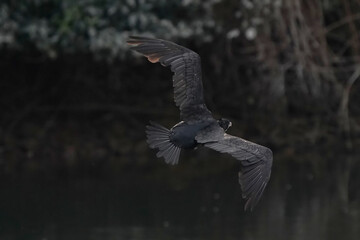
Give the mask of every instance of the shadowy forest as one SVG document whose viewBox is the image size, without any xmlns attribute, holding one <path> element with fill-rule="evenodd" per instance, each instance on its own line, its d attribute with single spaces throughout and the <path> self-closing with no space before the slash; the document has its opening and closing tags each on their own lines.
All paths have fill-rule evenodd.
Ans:
<svg viewBox="0 0 360 240">
<path fill-rule="evenodd" d="M 126 43 L 128 36 L 133 35 L 156 37 L 174 41 L 197 52 L 201 55 L 206 103 L 215 116 L 229 118 L 233 123 L 230 133 L 270 147 L 274 153 L 274 174 L 280 174 L 285 182 L 292 175 L 332 182 L 330 186 L 341 193 L 341 201 L 355 203 L 359 196 L 360 179 L 357 173 L 360 168 L 360 0 L 275 0 L 271 1 L 229 0 L 192 1 L 162 0 L 107 0 L 103 1 L 91 0 L 38 0 L 24 1 L 2 0 L 0 4 L 0 104 L 1 108 L 0 127 L 0 177 L 21 178 L 25 176 L 54 178 L 72 176 L 114 176 L 135 170 L 160 174 L 168 169 L 146 145 L 144 129 L 150 119 L 169 127 L 179 122 L 179 113 L 173 102 L 171 71 L 158 64 L 152 64 L 130 51 Z M 234 160 L 205 165 L 196 159 L 209 157 L 213 152 L 199 149 L 197 155 L 184 152 L 182 162 L 175 172 L 186 173 L 186 179 L 200 174 L 207 175 L 238 166 Z M 201 170 L 193 169 L 200 164 Z"/>
</svg>

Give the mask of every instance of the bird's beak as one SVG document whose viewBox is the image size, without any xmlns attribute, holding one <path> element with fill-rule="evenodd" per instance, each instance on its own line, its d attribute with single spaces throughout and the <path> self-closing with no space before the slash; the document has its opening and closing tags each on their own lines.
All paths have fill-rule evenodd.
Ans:
<svg viewBox="0 0 360 240">
<path fill-rule="evenodd" d="M 229 125 L 230 128 L 232 126 L 232 122 L 230 122 Z"/>
</svg>

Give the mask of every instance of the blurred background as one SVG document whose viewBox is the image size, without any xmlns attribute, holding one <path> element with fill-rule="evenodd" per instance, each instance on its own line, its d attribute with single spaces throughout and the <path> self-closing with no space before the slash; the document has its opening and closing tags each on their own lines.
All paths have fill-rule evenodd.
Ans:
<svg viewBox="0 0 360 240">
<path fill-rule="evenodd" d="M 7 240 L 20 239 L 65 240 L 80 239 L 268 239 L 360 239 L 360 33 L 360 0 L 212 0 L 208 1 L 192 0 L 2 0 L 0 4 L 0 107 L 0 238 Z M 233 123 L 230 133 L 269 147 L 275 152 L 272 177 L 259 204 L 253 212 L 244 212 L 237 176 L 241 164 L 229 156 L 203 148 L 193 151 L 183 151 L 179 165 L 169 166 L 155 156 L 156 152 L 148 148 L 145 139 L 145 126 L 150 119 L 170 127 L 179 121 L 179 112 L 173 101 L 171 71 L 130 52 L 125 42 L 130 34 L 170 39 L 201 54 L 206 103 L 215 116 L 229 118 Z"/>
</svg>

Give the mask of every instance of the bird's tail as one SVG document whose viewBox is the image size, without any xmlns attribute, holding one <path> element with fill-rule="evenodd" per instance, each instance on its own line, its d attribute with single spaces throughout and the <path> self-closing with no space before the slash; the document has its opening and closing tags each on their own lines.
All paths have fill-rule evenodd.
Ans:
<svg viewBox="0 0 360 240">
<path fill-rule="evenodd" d="M 174 165 L 178 163 L 181 149 L 173 144 L 170 140 L 170 130 L 156 123 L 152 122 L 149 123 L 151 124 L 147 126 L 146 135 L 147 133 L 147 144 L 148 142 L 150 148 L 154 149 L 157 148 L 158 150 L 157 157 L 164 157 L 166 163 Z"/>
</svg>

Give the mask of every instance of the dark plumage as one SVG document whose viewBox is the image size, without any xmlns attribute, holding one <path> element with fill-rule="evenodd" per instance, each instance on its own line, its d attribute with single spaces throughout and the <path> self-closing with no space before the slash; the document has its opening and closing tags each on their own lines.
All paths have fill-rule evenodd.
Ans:
<svg viewBox="0 0 360 240">
<path fill-rule="evenodd" d="M 151 122 L 151 125 L 147 126 L 147 141 L 150 147 L 158 149 L 157 157 L 164 157 L 166 163 L 173 164 L 178 164 L 181 149 L 189 149 L 194 148 L 199 144 L 223 153 L 227 153 L 241 161 L 242 168 L 239 174 L 239 180 L 242 190 L 242 196 L 246 199 L 245 210 L 250 209 L 252 210 L 259 200 L 268 182 L 270 177 L 273 158 L 272 151 L 265 147 L 225 133 L 231 125 L 230 121 L 226 119 L 215 120 L 210 112 L 207 108 L 204 102 L 200 58 L 198 54 L 186 48 L 165 40 L 132 36 L 127 42 L 132 45 L 131 49 L 136 51 L 148 58 L 149 61 L 153 63 L 159 62 L 164 66 L 171 66 L 171 70 L 174 72 L 173 81 L 175 103 L 180 109 L 180 117 L 182 121 L 174 126 L 170 130 L 158 124 Z"/>
</svg>

